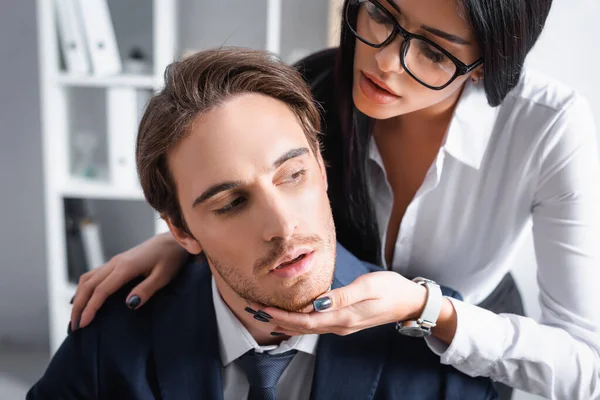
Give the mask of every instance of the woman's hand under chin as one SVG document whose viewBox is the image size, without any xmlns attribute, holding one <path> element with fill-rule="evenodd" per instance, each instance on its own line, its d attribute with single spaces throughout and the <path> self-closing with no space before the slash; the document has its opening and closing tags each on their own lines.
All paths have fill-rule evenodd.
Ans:
<svg viewBox="0 0 600 400">
<path fill-rule="evenodd" d="M 269 307 L 262 310 L 273 317 L 271 323 L 278 325 L 277 331 L 290 335 L 305 334 L 319 334 L 332 333 L 340 335 L 347 335 L 365 329 L 384 324 L 411 319 L 418 319 L 425 305 L 427 296 L 427 290 L 424 286 L 417 284 L 395 272 L 387 271 L 379 271 L 363 275 L 347 286 L 329 291 L 317 299 L 305 312 L 293 313 Z"/>
</svg>

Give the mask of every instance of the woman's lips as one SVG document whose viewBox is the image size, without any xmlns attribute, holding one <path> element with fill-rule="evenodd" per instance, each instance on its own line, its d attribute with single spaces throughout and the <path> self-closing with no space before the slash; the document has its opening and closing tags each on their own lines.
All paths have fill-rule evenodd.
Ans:
<svg viewBox="0 0 600 400">
<path fill-rule="evenodd" d="M 378 85 L 366 75 L 361 70 L 359 80 L 359 86 L 364 95 L 370 100 L 375 103 L 384 105 L 392 103 L 401 97 L 394 94 Z"/>
</svg>

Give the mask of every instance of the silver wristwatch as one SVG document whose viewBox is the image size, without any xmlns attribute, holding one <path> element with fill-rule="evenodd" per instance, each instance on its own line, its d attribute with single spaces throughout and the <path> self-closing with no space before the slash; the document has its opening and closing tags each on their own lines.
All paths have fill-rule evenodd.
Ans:
<svg viewBox="0 0 600 400">
<path fill-rule="evenodd" d="M 402 334 L 413 337 L 425 337 L 431 335 L 431 329 L 435 327 L 442 307 L 442 294 L 440 286 L 436 282 L 420 277 L 413 279 L 414 282 L 426 287 L 427 291 L 427 298 L 425 306 L 421 315 L 417 320 L 410 320 L 397 322 L 396 327 L 397 331 Z"/>
</svg>

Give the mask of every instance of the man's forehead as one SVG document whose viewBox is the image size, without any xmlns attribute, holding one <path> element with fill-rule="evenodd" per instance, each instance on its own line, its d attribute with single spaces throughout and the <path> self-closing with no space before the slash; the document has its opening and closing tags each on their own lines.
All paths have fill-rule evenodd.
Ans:
<svg viewBox="0 0 600 400">
<path fill-rule="evenodd" d="M 263 96 L 250 94 L 238 97 L 198 117 L 192 124 L 189 135 L 169 154 L 170 162 L 177 180 L 194 181 L 196 185 L 207 186 L 219 181 L 238 180 L 249 180 L 254 175 L 269 171 L 278 158 L 292 149 L 310 148 L 305 134 L 294 113 L 283 102 Z M 195 187 L 194 191 L 203 190 Z"/>
<path fill-rule="evenodd" d="M 262 141 L 266 144 L 285 139 L 295 139 L 305 140 L 304 131 L 295 113 L 282 101 L 259 94 L 250 93 L 236 96 L 211 110 L 198 116 L 194 121 L 191 128 L 192 132 L 196 134 L 209 145 L 219 144 L 230 146 L 235 144 L 242 145 L 246 142 L 255 142 Z"/>
</svg>

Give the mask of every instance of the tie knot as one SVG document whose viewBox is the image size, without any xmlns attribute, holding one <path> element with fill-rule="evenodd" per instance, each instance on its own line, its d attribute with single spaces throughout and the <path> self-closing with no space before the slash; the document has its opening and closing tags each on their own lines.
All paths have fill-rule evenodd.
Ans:
<svg viewBox="0 0 600 400">
<path fill-rule="evenodd" d="M 273 355 L 266 353 L 258 353 L 253 350 L 251 350 L 236 360 L 237 363 L 246 375 L 251 388 L 274 389 L 284 371 L 298 351 L 292 350 L 286 352 Z"/>
</svg>

